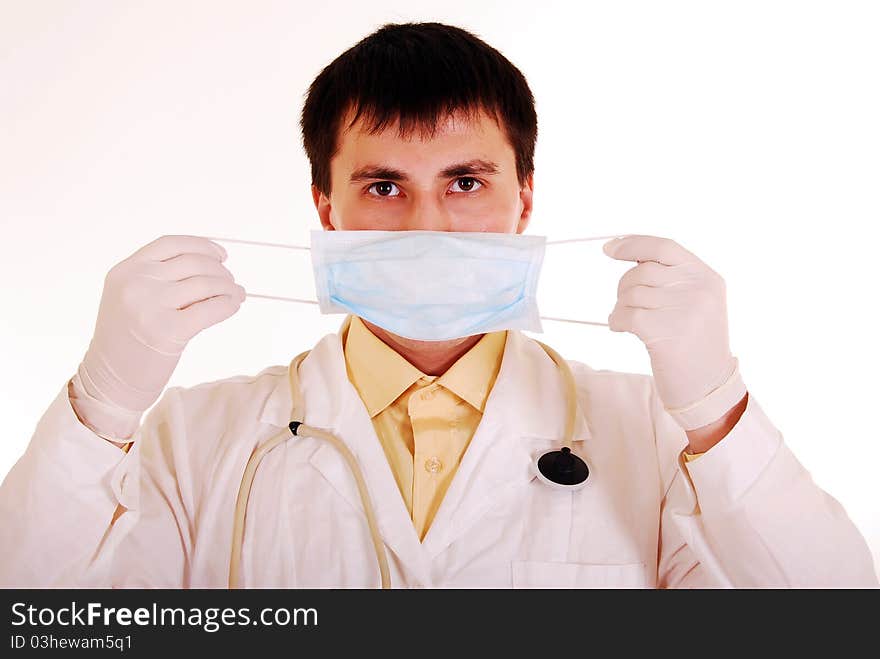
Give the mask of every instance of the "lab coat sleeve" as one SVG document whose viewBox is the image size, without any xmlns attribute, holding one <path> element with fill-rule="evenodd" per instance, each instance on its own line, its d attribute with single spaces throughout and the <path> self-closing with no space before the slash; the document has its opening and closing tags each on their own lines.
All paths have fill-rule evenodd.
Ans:
<svg viewBox="0 0 880 659">
<path fill-rule="evenodd" d="M 865 541 L 838 501 L 818 487 L 785 443 L 752 394 L 748 397 L 747 408 L 730 433 L 697 460 L 686 462 L 682 454 L 687 441 L 685 433 L 663 407 L 652 381 L 651 405 L 661 469 L 668 472 L 661 511 L 658 583 L 662 587 L 874 587 L 878 585 L 871 554 Z"/>
<path fill-rule="evenodd" d="M 181 490 L 174 485 L 174 473 L 168 469 L 169 441 L 175 433 L 173 390 L 169 390 L 147 415 L 134 437 L 134 447 L 127 453 L 93 433 L 79 421 L 70 405 L 66 383 L 39 421 L 28 447 L 0 485 L 0 585 L 9 587 L 84 586 L 97 587 L 149 585 L 174 587 L 182 585 L 187 534 Z"/>
</svg>

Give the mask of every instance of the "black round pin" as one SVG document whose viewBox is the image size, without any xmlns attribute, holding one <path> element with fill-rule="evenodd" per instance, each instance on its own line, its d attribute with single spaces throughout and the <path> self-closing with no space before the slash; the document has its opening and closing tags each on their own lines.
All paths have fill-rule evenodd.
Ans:
<svg viewBox="0 0 880 659">
<path fill-rule="evenodd" d="M 564 447 L 560 450 L 547 452 L 539 458 L 537 465 L 541 474 L 551 482 L 561 485 L 578 485 L 586 481 L 589 475 L 589 470 L 585 462 L 579 457 L 571 452 L 570 447 Z"/>
</svg>

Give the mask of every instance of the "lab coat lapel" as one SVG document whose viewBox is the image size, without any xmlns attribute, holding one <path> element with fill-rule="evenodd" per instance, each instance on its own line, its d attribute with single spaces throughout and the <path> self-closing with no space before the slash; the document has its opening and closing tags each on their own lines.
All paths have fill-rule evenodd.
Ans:
<svg viewBox="0 0 880 659">
<path fill-rule="evenodd" d="M 380 533 L 387 546 L 399 560 L 400 569 L 409 573 L 407 581 L 413 580 L 426 587 L 430 587 L 430 567 L 408 511 L 398 489 L 391 469 L 365 407 L 347 376 L 340 335 L 327 335 L 300 365 L 300 377 L 302 381 L 306 424 L 328 430 L 347 445 L 354 455 L 362 471 L 376 516 Z M 343 456 L 331 445 L 325 443 L 312 454 L 310 462 L 345 500 L 358 511 L 363 511 L 363 505 L 353 476 Z M 393 563 L 393 557 L 389 554 L 389 561 Z"/>
<path fill-rule="evenodd" d="M 423 542 L 423 546 L 432 559 L 471 528 L 504 498 L 519 495 L 535 477 L 532 467 L 533 459 L 547 450 L 561 447 L 564 433 L 566 394 L 561 374 L 552 360 L 536 342 L 516 331 L 509 331 L 498 376 L 487 400 L 482 418 Z M 574 435 L 576 452 L 583 453 L 585 441 L 591 439 L 590 429 L 579 405 Z"/>
</svg>

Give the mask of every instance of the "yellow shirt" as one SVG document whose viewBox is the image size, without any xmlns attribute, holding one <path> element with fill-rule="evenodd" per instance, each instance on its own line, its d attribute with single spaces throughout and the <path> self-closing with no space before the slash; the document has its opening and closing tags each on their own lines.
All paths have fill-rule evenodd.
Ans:
<svg viewBox="0 0 880 659">
<path fill-rule="evenodd" d="M 463 455 L 482 417 L 484 407 L 499 370 L 506 340 L 506 331 L 487 333 L 441 376 L 428 376 L 411 364 L 367 329 L 358 317 L 354 315 L 343 343 L 348 376 L 366 407 L 420 539 L 424 537 L 452 480 Z"/>
</svg>

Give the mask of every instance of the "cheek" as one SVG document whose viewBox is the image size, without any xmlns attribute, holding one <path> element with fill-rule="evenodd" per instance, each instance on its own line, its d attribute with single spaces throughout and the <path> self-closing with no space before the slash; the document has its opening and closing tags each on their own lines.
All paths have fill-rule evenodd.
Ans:
<svg viewBox="0 0 880 659">
<path fill-rule="evenodd" d="M 334 225 L 343 230 L 399 230 L 403 228 L 403 204 L 377 202 L 355 196 L 339 200 L 334 207 L 334 214 L 339 222 Z"/>
<path fill-rule="evenodd" d="M 506 190 L 503 194 L 495 193 L 472 198 L 451 199 L 448 206 L 456 225 L 456 230 L 467 231 L 480 231 L 498 233 L 505 233 L 514 231 L 518 223 L 521 209 L 518 195 L 512 195 Z"/>
</svg>

